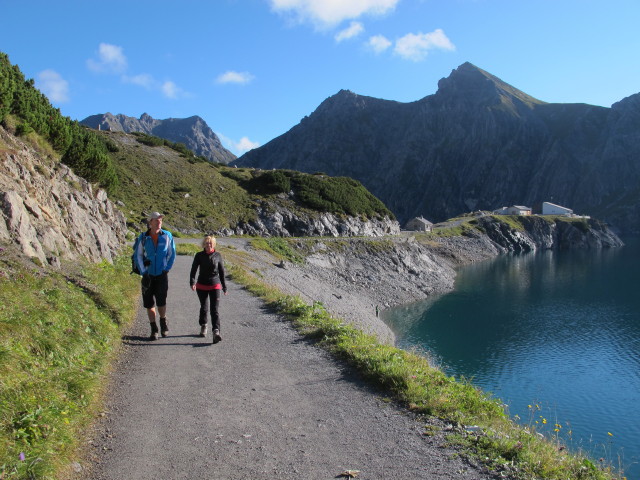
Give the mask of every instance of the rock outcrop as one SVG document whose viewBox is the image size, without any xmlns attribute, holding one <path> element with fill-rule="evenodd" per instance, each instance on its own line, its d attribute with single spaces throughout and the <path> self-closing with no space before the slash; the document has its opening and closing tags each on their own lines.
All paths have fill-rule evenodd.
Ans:
<svg viewBox="0 0 640 480">
<path fill-rule="evenodd" d="M 523 225 L 524 229 L 514 229 L 507 224 L 498 221 L 492 216 L 479 217 L 477 221 L 478 226 L 502 252 L 513 252 L 520 253 L 540 250 L 559 249 L 609 248 L 622 246 L 623 244 L 619 237 L 600 221 L 593 219 L 573 222 L 567 221 L 549 221 L 539 216 L 523 216 L 518 219 Z"/>
<path fill-rule="evenodd" d="M 185 144 L 191 151 L 208 159 L 212 162 L 228 163 L 236 158 L 234 154 L 223 147 L 219 138 L 201 117 L 195 116 L 184 118 L 155 119 L 146 113 L 142 114 L 139 119 L 121 114 L 115 115 L 108 113 L 92 115 L 84 119 L 80 123 L 94 129 L 117 131 L 122 131 L 126 133 L 140 132 L 159 137 L 173 142 Z"/>
<path fill-rule="evenodd" d="M 398 222 L 387 217 L 383 218 L 365 219 L 349 216 L 339 216 L 329 213 L 312 212 L 307 214 L 301 213 L 296 213 L 286 208 L 263 204 L 257 208 L 257 218 L 249 222 L 240 222 L 234 230 L 225 229 L 219 233 L 225 235 L 232 234 L 241 235 L 290 237 L 315 236 L 349 237 L 358 236 L 376 237 L 397 234 L 401 231 Z"/>
<path fill-rule="evenodd" d="M 576 213 L 600 218 L 626 233 L 640 232 L 640 94 L 630 96 L 608 108 L 583 104 L 552 104 L 535 99 L 471 64 L 465 63 L 439 82 L 437 93 L 414 102 L 404 103 L 368 97 L 344 90 L 323 101 L 315 111 L 286 133 L 245 154 L 233 163 L 242 166 L 292 169 L 310 173 L 320 171 L 332 176 L 347 176 L 358 180 L 393 212 L 401 223 L 420 215 L 436 223 L 468 211 L 490 210 L 514 204 L 532 207 L 545 200 L 572 208 Z"/>
<path fill-rule="evenodd" d="M 0 126 L 0 238 L 0 242 L 17 244 L 24 255 L 37 259 L 43 264 L 59 266 L 61 259 L 68 260 L 84 258 L 96 263 L 102 259 L 112 260 L 124 244 L 127 229 L 124 216 L 109 200 L 104 190 L 95 188 L 86 181 L 73 173 L 67 166 L 44 156 L 19 139 L 10 134 Z"/>
</svg>

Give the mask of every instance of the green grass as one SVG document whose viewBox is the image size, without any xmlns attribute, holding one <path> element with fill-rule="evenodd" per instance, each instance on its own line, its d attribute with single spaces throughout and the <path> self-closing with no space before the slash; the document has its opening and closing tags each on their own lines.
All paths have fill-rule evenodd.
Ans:
<svg viewBox="0 0 640 480">
<path fill-rule="evenodd" d="M 440 224 L 429 232 L 416 232 L 413 234 L 415 237 L 426 241 L 440 237 L 445 238 L 470 235 L 473 232 L 478 230 L 476 226 L 476 221 L 474 217 L 460 217 L 452 219 Z"/>
<path fill-rule="evenodd" d="M 491 215 L 490 217 L 499 223 L 505 224 L 513 230 L 518 231 L 523 231 L 526 229 L 522 223 L 523 217 L 515 215 Z"/>
<path fill-rule="evenodd" d="M 244 252 L 225 251 L 225 257 L 228 261 L 232 278 L 289 319 L 301 334 L 316 341 L 340 359 L 357 369 L 364 377 L 412 411 L 445 419 L 458 427 L 455 434 L 449 436 L 449 440 L 480 460 L 493 470 L 504 472 L 512 478 L 525 479 L 615 479 L 608 466 L 597 466 L 588 457 L 580 453 L 569 453 L 560 443 L 557 437 L 549 438 L 540 437 L 541 427 L 534 425 L 521 427 L 508 417 L 500 401 L 480 390 L 464 379 L 456 379 L 447 376 L 440 370 L 431 366 L 427 358 L 378 342 L 376 338 L 361 331 L 330 315 L 320 303 L 307 304 L 297 296 L 286 295 L 262 279 L 262 275 L 247 270 Z M 480 426 L 479 432 L 467 432 L 464 426 Z"/>
<path fill-rule="evenodd" d="M 129 275 L 129 260 L 123 257 L 114 264 L 86 265 L 74 272 L 43 271 L 25 262 L 14 261 L 3 250 L 0 254 L 0 479 L 57 479 L 78 451 L 83 432 L 93 419 L 100 403 L 105 376 L 119 344 L 122 328 L 134 318 L 138 294 L 134 277 Z"/>
<path fill-rule="evenodd" d="M 200 244 L 182 243 L 177 243 L 176 246 L 176 251 L 177 255 L 193 256 L 204 248 Z"/>
<path fill-rule="evenodd" d="M 290 262 L 298 264 L 303 262 L 304 258 L 290 245 L 291 240 L 283 238 L 277 238 L 272 237 L 268 238 L 255 238 L 251 240 L 251 245 L 255 248 L 264 250 L 270 252 L 275 257 L 280 260 L 286 260 Z"/>
</svg>

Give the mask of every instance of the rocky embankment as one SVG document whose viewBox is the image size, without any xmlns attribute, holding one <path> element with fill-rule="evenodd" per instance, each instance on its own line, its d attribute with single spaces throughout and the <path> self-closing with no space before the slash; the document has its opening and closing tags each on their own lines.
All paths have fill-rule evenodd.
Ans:
<svg viewBox="0 0 640 480">
<path fill-rule="evenodd" d="M 622 246 L 620 239 L 604 225 L 596 221 L 589 221 L 590 229 L 564 222 L 550 223 L 543 219 L 531 219 L 525 222 L 525 230 L 510 228 L 488 216 L 477 224 L 480 229 L 475 229 L 456 236 L 437 236 L 413 235 L 408 233 L 376 239 L 361 238 L 343 239 L 321 238 L 300 240 L 293 245 L 305 258 L 303 263 L 277 262 L 266 254 L 254 251 L 250 256 L 250 268 L 286 293 L 299 296 L 308 302 L 320 301 L 331 314 L 348 322 L 388 343 L 394 343 L 394 334 L 376 314 L 376 306 L 382 309 L 409 303 L 447 292 L 453 288 L 457 267 L 463 265 L 491 258 L 507 252 L 520 252 L 558 248 L 599 248 Z M 233 240 L 222 239 L 223 244 Z"/>
<path fill-rule="evenodd" d="M 408 303 L 452 290 L 455 277 L 455 268 L 460 265 L 497 256 L 501 252 L 486 236 L 475 238 L 461 236 L 445 238 L 426 244 L 413 237 L 403 234 L 379 239 L 354 238 L 350 239 L 319 238 L 302 240 L 295 245 L 306 256 L 303 263 L 278 262 L 265 253 L 252 250 L 249 256 L 249 270 L 260 272 L 261 277 L 288 294 L 298 295 L 309 303 L 319 301 L 331 314 L 346 321 L 367 332 L 376 335 L 382 342 L 393 343 L 394 337 L 392 332 L 376 314 L 376 305 L 381 309 Z M 245 241 L 238 239 L 220 239 L 221 244 L 233 244 L 236 249 Z"/>
<path fill-rule="evenodd" d="M 109 200 L 105 191 L 94 187 L 90 183 L 74 174 L 68 167 L 34 149 L 18 137 L 11 135 L 0 126 L 0 242 L 17 245 L 24 255 L 37 259 L 44 265 L 60 266 L 60 259 L 69 260 L 83 257 L 95 262 L 104 259 L 112 260 L 121 249 L 125 241 L 126 225 L 124 216 Z"/>
</svg>

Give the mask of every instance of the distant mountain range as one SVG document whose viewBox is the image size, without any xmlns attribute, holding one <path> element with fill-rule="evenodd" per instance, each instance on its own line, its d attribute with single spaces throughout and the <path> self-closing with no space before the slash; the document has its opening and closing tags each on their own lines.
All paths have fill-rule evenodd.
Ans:
<svg viewBox="0 0 640 480">
<path fill-rule="evenodd" d="M 158 120 L 145 113 L 138 119 L 121 114 L 115 115 L 108 113 L 92 115 L 84 119 L 80 123 L 94 129 L 128 132 L 141 132 L 175 142 L 185 144 L 191 151 L 212 161 L 227 164 L 237 158 L 234 154 L 223 147 L 218 137 L 201 117 L 195 116 L 181 119 L 173 118 Z"/>
<path fill-rule="evenodd" d="M 439 82 L 437 92 L 415 102 L 403 103 L 363 96 L 343 90 L 322 102 L 315 111 L 287 132 L 259 148 L 249 151 L 232 163 L 238 166 L 291 169 L 311 173 L 320 171 L 333 176 L 348 176 L 358 180 L 389 207 L 402 223 L 415 216 L 421 215 L 432 221 L 441 221 L 472 210 L 491 210 L 510 205 L 533 206 L 540 202 L 549 201 L 607 221 L 624 233 L 640 233 L 640 94 L 630 96 L 608 108 L 583 104 L 554 104 L 537 100 L 470 63 L 465 63 Z"/>
</svg>

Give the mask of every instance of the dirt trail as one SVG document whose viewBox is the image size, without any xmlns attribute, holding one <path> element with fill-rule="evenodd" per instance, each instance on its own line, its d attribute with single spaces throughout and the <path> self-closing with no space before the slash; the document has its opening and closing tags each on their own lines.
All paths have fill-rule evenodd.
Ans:
<svg viewBox="0 0 640 480">
<path fill-rule="evenodd" d="M 147 341 L 149 329 L 144 310 L 140 309 L 136 323 L 124 338 L 124 351 L 113 375 L 104 415 L 95 427 L 88 463 L 83 466 L 82 478 L 98 480 L 147 479 L 329 479 L 338 477 L 347 470 L 359 470 L 358 479 L 486 479 L 493 478 L 467 463 L 446 446 L 442 432 L 432 436 L 425 435 L 425 424 L 365 386 L 355 374 L 331 358 L 326 352 L 302 339 L 281 317 L 265 309 L 262 302 L 234 283 L 229 282 L 229 294 L 222 298 L 221 313 L 223 342 L 212 346 L 210 332 L 207 338 L 197 337 L 198 298 L 187 286 L 191 257 L 179 256 L 170 275 L 170 290 L 168 302 L 169 337 L 153 342 Z"/>
</svg>

